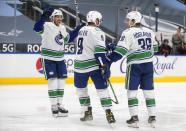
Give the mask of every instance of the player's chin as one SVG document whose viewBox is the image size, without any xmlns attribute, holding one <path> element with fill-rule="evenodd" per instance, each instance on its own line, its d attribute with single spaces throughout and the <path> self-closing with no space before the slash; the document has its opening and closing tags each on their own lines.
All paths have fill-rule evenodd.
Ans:
<svg viewBox="0 0 186 131">
<path fill-rule="evenodd" d="M 60 25 L 61 23 L 61 21 L 57 21 L 57 24 Z"/>
</svg>

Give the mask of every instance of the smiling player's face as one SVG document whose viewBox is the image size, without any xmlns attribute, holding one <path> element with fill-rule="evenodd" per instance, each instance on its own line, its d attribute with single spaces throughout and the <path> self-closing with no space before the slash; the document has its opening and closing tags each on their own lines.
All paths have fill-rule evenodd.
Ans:
<svg viewBox="0 0 186 131">
<path fill-rule="evenodd" d="M 56 15 L 54 19 L 54 24 L 55 22 L 56 26 L 59 26 L 61 24 L 62 20 L 62 16 L 60 15 Z"/>
</svg>

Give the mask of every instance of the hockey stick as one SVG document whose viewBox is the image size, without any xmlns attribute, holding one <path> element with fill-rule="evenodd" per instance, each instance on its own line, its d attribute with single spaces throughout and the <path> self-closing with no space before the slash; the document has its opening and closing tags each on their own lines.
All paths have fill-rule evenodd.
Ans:
<svg viewBox="0 0 186 131">
<path fill-rule="evenodd" d="M 109 79 L 108 78 L 108 82 L 110 86 L 114 96 L 115 100 L 115 102 L 112 98 L 111 100 L 116 104 L 120 104 L 119 103 L 114 90 L 112 85 Z"/>
<path fill-rule="evenodd" d="M 76 27 L 78 25 L 81 20 L 80 19 L 79 15 L 80 11 L 79 10 L 79 6 L 77 2 L 77 0 L 74 0 L 74 4 L 76 9 Z"/>
<path fill-rule="evenodd" d="M 115 99 L 115 101 L 112 99 L 111 98 L 112 102 L 116 103 L 114 104 L 119 104 L 118 100 L 112 85 L 109 79 L 110 78 L 106 79 L 107 83 L 109 83 L 111 89 Z M 103 63 L 101 57 L 98 57 L 98 59 L 100 62 L 101 66 L 103 66 Z"/>
</svg>

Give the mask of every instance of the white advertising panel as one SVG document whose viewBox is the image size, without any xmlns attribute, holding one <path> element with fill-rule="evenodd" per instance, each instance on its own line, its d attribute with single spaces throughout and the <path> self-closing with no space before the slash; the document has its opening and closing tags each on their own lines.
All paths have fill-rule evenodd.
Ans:
<svg viewBox="0 0 186 131">
<path fill-rule="evenodd" d="M 1 54 L 0 57 L 1 61 L 0 68 L 0 80 L 2 80 L 1 78 L 40 78 L 44 79 L 43 70 L 40 60 L 40 54 Z M 178 79 L 182 78 L 182 81 L 186 81 L 186 56 L 170 56 L 166 57 L 162 56 L 155 56 L 153 61 L 154 67 L 154 74 L 155 78 L 171 77 L 172 77 L 172 79 L 178 78 Z M 115 78 L 117 79 L 120 77 L 125 77 L 126 73 L 126 67 L 127 67 L 125 58 L 123 58 L 117 62 L 113 63 L 111 67 L 111 78 Z M 69 55 L 65 55 L 65 61 L 67 68 L 68 76 L 69 78 L 73 78 L 74 74 L 74 60 L 75 56 L 73 54 Z M 73 79 L 71 79 L 71 82 L 73 82 Z M 171 81 L 170 78 L 167 79 Z M 115 79 L 110 79 L 113 80 Z"/>
</svg>

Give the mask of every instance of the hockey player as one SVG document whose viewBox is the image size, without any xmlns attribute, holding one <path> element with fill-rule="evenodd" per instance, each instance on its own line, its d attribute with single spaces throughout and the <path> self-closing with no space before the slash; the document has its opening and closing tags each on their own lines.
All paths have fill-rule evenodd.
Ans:
<svg viewBox="0 0 186 131">
<path fill-rule="evenodd" d="M 131 118 L 125 122 L 129 125 L 127 126 L 138 128 L 138 121 L 139 123 L 138 116 L 138 98 L 137 100 L 138 87 L 143 90 L 143 93 L 146 100 L 146 104 L 148 111 L 149 116 L 148 123 L 150 123 L 154 128 L 155 120 L 156 122 L 155 115 L 155 98 L 154 94 L 153 73 L 153 58 L 154 52 L 158 52 L 158 45 L 156 41 L 155 40 L 155 36 L 152 30 L 151 30 L 140 25 L 142 17 L 140 13 L 136 11 L 132 11 L 127 14 L 126 19 L 126 23 L 129 28 L 123 31 L 120 39 L 117 45 L 112 53 L 109 57 L 112 61 L 116 61 L 120 59 L 125 55 L 126 55 L 127 59 L 127 69 L 125 86 L 127 90 L 128 102 L 129 111 L 131 116 Z"/>
<path fill-rule="evenodd" d="M 46 80 L 48 80 L 48 93 L 50 100 L 52 113 L 54 117 L 63 116 L 68 116 L 68 110 L 66 110 L 62 104 L 62 101 L 64 93 L 65 80 L 63 79 L 67 78 L 67 71 L 66 66 L 64 62 L 64 45 L 65 43 L 69 43 L 71 42 L 77 37 L 79 29 L 84 26 L 84 24 L 77 26 L 74 30 L 69 33 L 66 32 L 66 29 L 64 25 L 62 25 L 63 14 L 60 10 L 51 8 L 46 8 L 43 12 L 40 19 L 36 22 L 34 26 L 34 30 L 37 34 L 41 34 L 42 39 L 41 52 L 42 59 L 41 60 Z M 44 22 L 49 18 L 50 18 L 51 22 Z"/>
<path fill-rule="evenodd" d="M 108 62 L 106 58 L 105 45 L 105 36 L 104 32 L 100 29 L 98 28 L 102 21 L 102 15 L 97 11 L 89 11 L 87 15 L 87 19 L 88 25 L 80 29 L 78 36 L 78 43 L 77 41 L 78 48 L 76 54 L 75 62 L 74 67 L 75 68 L 74 79 L 75 86 L 77 90 L 77 94 L 79 98 L 80 106 L 81 104 L 82 112 L 84 113 L 82 118 L 79 119 L 82 121 L 88 121 L 93 120 L 91 103 L 88 91 L 87 85 L 89 77 L 91 77 L 92 81 L 93 81 L 99 97 L 101 102 L 101 104 L 106 113 L 106 118 L 109 124 L 110 123 L 114 123 L 115 119 L 113 114 L 111 110 L 112 103 L 107 86 L 107 81 L 106 81 L 110 76 L 110 71 Z M 102 61 L 104 65 L 100 67 L 100 60 Z"/>
</svg>

